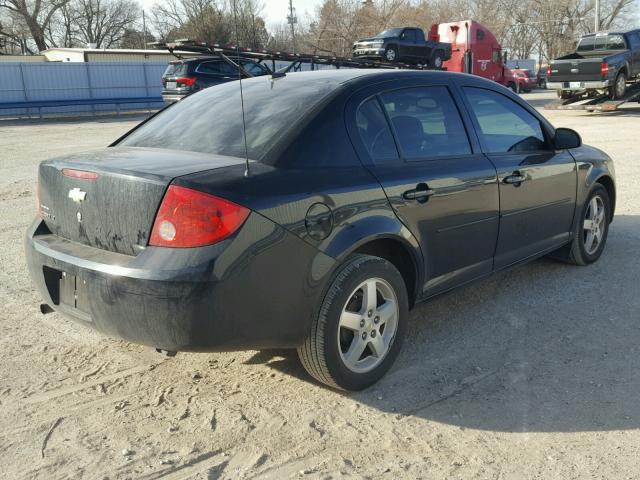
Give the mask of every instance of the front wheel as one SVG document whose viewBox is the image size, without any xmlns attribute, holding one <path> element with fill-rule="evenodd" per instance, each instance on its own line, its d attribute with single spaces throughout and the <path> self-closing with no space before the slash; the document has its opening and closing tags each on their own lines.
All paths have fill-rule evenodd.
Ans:
<svg viewBox="0 0 640 480">
<path fill-rule="evenodd" d="M 585 203 L 582 208 L 581 215 L 574 231 L 574 238 L 572 242 L 568 261 L 573 264 L 583 266 L 593 263 L 599 259 L 604 249 L 608 234 L 609 225 L 611 218 L 610 199 L 607 191 L 601 184 L 597 184 L 590 193 Z"/>
<path fill-rule="evenodd" d="M 390 368 L 399 352 L 406 327 L 408 312 L 408 298 L 404 280 L 394 265 L 382 258 L 365 255 L 354 255 L 347 260 L 329 287 L 317 317 L 313 321 L 310 333 L 302 346 L 298 348 L 298 355 L 307 372 L 317 380 L 330 386 L 350 391 L 361 390 L 377 382 Z"/>
<path fill-rule="evenodd" d="M 384 57 L 386 61 L 393 63 L 397 60 L 397 55 L 398 57 L 397 51 L 395 47 L 391 46 L 392 47 L 387 47 L 386 51 L 385 49 Z"/>
<path fill-rule="evenodd" d="M 430 67 L 436 69 L 442 69 L 444 61 L 442 52 L 438 51 L 436 51 L 433 55 L 429 63 Z"/>
</svg>

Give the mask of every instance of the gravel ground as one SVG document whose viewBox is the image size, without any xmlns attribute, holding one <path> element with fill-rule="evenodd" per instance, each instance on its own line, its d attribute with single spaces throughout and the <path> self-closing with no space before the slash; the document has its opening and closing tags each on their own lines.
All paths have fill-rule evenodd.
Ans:
<svg viewBox="0 0 640 480">
<path fill-rule="evenodd" d="M 433 300 L 413 310 L 407 344 L 391 372 L 375 387 L 356 394 L 342 394 L 313 383 L 289 351 L 183 354 L 169 360 L 148 349 L 98 335 L 55 314 L 42 316 L 24 263 L 22 235 L 34 215 L 34 187 L 37 162 L 49 157 L 107 144 L 137 123 L 141 118 L 27 122 L 0 122 L 0 259 L 0 298 L 4 307 L 0 319 L 0 463 L 4 478 L 171 479 L 262 478 L 585 478 L 639 478 L 640 438 L 640 260 L 637 254 L 640 238 L 640 108 L 613 113 L 544 112 L 555 125 L 576 128 L 585 142 L 604 149 L 615 159 L 618 179 L 618 207 L 604 255 L 597 264 L 580 269 L 543 259 Z M 524 95 L 537 107 L 552 98 L 547 92 Z"/>
</svg>

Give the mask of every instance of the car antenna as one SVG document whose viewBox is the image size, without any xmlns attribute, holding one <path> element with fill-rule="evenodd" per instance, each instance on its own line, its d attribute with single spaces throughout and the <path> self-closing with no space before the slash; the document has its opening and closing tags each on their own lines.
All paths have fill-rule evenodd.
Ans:
<svg viewBox="0 0 640 480">
<path fill-rule="evenodd" d="M 240 92 L 241 106 L 242 118 L 243 136 L 245 155 L 245 169 L 244 176 L 248 177 L 250 172 L 249 167 L 249 159 L 246 129 L 246 125 L 243 94 L 242 79 L 242 71 L 240 58 L 240 54 L 238 30 L 237 7 L 237 0 L 233 0 L 235 36 L 238 75 Z"/>
</svg>

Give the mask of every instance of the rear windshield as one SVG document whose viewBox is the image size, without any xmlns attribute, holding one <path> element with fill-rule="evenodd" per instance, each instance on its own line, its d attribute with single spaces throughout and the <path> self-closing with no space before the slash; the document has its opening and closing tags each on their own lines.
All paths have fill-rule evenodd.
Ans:
<svg viewBox="0 0 640 480">
<path fill-rule="evenodd" d="M 624 39 L 623 35 L 617 34 L 609 34 L 607 35 L 593 35 L 582 38 L 579 42 L 577 48 L 577 52 L 585 52 L 597 50 L 623 50 L 627 48 Z"/>
<path fill-rule="evenodd" d="M 126 146 L 171 149 L 243 157 L 245 155 L 239 82 L 233 81 L 224 84 L 208 88 L 184 99 L 164 110 L 126 137 L 118 144 Z M 325 76 L 320 72 L 290 73 L 286 77 L 273 80 L 264 76 L 242 81 L 244 101 L 248 157 L 258 161 L 291 127 L 295 126 L 310 109 L 336 88 L 339 83 L 336 79 Z"/>
<path fill-rule="evenodd" d="M 164 73 L 164 76 L 172 76 L 185 75 L 187 71 L 187 65 L 181 62 L 176 63 L 169 63 Z"/>
</svg>

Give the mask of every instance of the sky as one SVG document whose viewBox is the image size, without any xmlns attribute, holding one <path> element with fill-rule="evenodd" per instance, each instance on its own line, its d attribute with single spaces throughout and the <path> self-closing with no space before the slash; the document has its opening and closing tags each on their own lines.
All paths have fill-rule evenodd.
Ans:
<svg viewBox="0 0 640 480">
<path fill-rule="evenodd" d="M 285 21 L 288 14 L 288 10 L 289 0 L 263 0 L 264 7 L 263 12 L 267 26 L 274 24 L 278 24 Z M 293 0 L 293 5 L 296 10 L 296 14 L 300 17 L 304 16 L 305 11 L 312 13 L 316 7 L 322 3 L 322 0 Z M 161 1 L 162 0 L 139 0 L 141 4 L 147 13 L 151 12 L 153 5 Z"/>
</svg>

